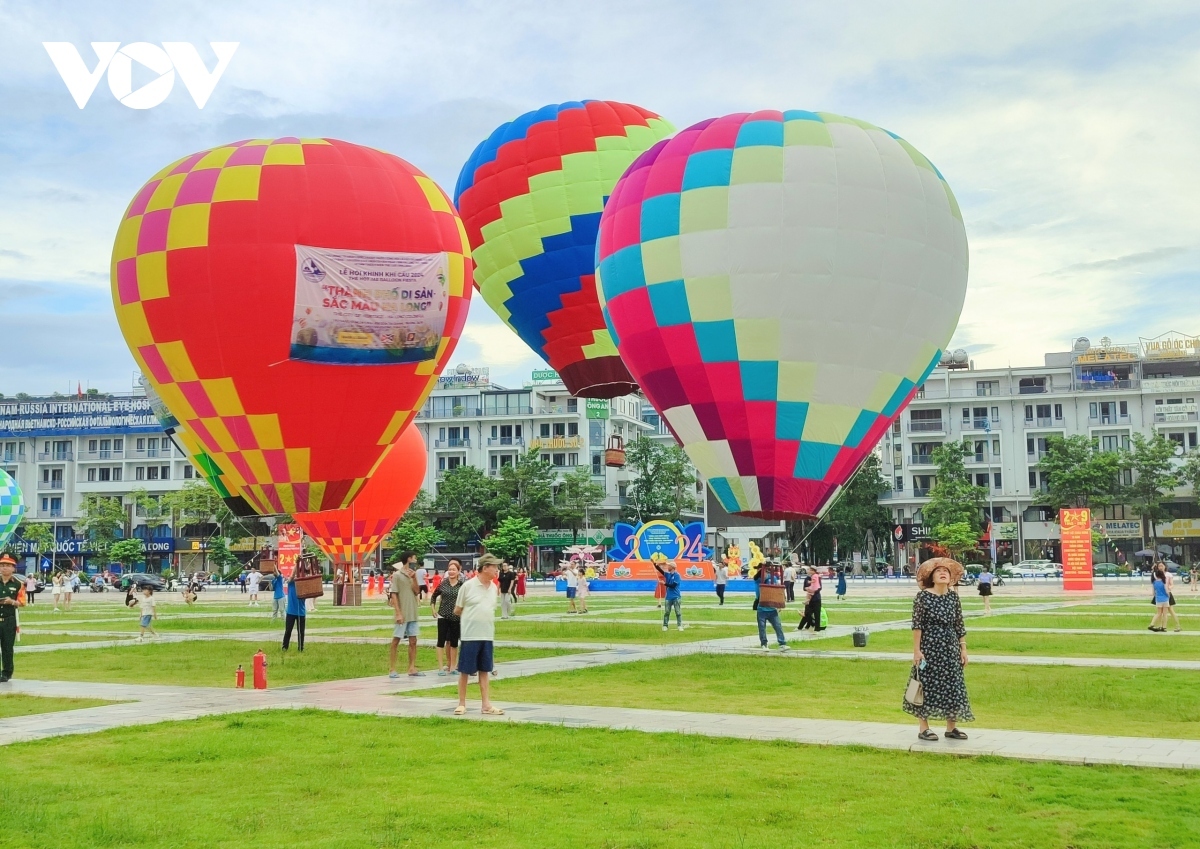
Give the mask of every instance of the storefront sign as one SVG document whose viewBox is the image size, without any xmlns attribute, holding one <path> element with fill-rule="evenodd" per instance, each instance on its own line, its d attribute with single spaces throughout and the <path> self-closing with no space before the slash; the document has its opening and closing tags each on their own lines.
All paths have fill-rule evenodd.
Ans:
<svg viewBox="0 0 1200 849">
<path fill-rule="evenodd" d="M 89 540 L 73 539 L 58 541 L 54 547 L 54 553 L 68 555 L 90 555 L 94 553 Z M 142 540 L 145 554 L 169 554 L 174 552 L 176 548 L 174 538 Z M 28 541 L 15 539 L 9 544 L 21 555 L 31 555 L 36 554 L 34 544 Z"/>
<path fill-rule="evenodd" d="M 605 419 L 609 418 L 610 412 L 610 401 L 607 399 L 592 399 L 590 398 L 586 400 L 586 418 L 591 419 Z"/>
<path fill-rule="evenodd" d="M 531 375 L 532 381 L 535 385 L 548 384 L 557 384 L 562 382 L 560 377 L 556 371 L 552 369 L 544 369 L 542 370 L 534 370 Z"/>
<path fill-rule="evenodd" d="M 561 547 L 575 544 L 582 545 L 598 545 L 611 544 L 612 541 L 607 530 L 603 529 L 579 530 L 573 538 L 571 529 L 540 529 L 534 545 L 541 547 Z"/>
<path fill-rule="evenodd" d="M 1176 519 L 1170 522 L 1156 522 L 1157 536 L 1161 538 L 1178 539 L 1191 538 L 1200 538 L 1200 519 Z"/>
<path fill-rule="evenodd" d="M 1063 589 L 1070 591 L 1089 591 L 1093 590 L 1092 565 L 1092 524 L 1090 510 L 1084 509 L 1061 509 L 1059 513 L 1063 567 Z"/>
<path fill-rule="evenodd" d="M 1142 539 L 1142 522 L 1138 520 L 1094 520 L 1092 528 L 1108 540 L 1123 539 Z"/>
<path fill-rule="evenodd" d="M 992 527 L 996 540 L 1001 540 L 1014 541 L 1018 539 L 1018 528 L 1016 523 L 998 522 L 1000 523 L 993 523 Z"/>
<path fill-rule="evenodd" d="M 536 450 L 569 449 L 577 449 L 582 447 L 582 439 L 578 436 L 567 436 L 567 437 L 533 438 L 530 442 L 530 450 Z"/>
<path fill-rule="evenodd" d="M 68 436 L 107 432 L 160 433 L 162 429 L 148 399 L 142 395 L 107 399 L 61 399 L 0 403 L 0 437 Z"/>
<path fill-rule="evenodd" d="M 1188 358 L 1200 356 L 1200 337 L 1189 336 L 1175 332 L 1168 332 L 1152 339 L 1140 339 L 1144 358 L 1158 360 Z"/>
<path fill-rule="evenodd" d="M 1165 378 L 1151 378 L 1143 379 L 1142 384 L 1143 390 L 1148 393 L 1158 393 L 1196 391 L 1200 391 L 1200 377 L 1169 377 Z"/>
<path fill-rule="evenodd" d="M 912 541 L 926 541 L 932 539 L 932 528 L 922 524 L 908 524 L 903 523 L 893 525 L 893 540 L 898 543 L 902 544 Z"/>
<path fill-rule="evenodd" d="M 490 369 L 486 367 L 482 368 L 470 368 L 460 364 L 453 372 L 445 374 L 438 378 L 437 389 L 467 388 L 485 386 L 490 385 Z"/>
</svg>

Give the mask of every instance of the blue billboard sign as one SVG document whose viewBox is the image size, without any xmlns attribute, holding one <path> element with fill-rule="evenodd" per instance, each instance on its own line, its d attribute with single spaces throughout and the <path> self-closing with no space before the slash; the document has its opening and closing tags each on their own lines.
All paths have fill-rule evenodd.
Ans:
<svg viewBox="0 0 1200 849">
<path fill-rule="evenodd" d="M 89 540 L 71 538 L 59 541 L 54 546 L 54 553 L 73 556 L 93 554 Z M 172 554 L 176 549 L 174 538 L 142 540 L 146 554 Z M 13 539 L 9 545 L 20 555 L 34 555 L 35 551 L 32 543 L 19 539 Z"/>
<path fill-rule="evenodd" d="M 138 395 L 113 398 L 68 398 L 0 402 L 0 438 L 86 435 L 92 433 L 157 433 L 163 430 L 147 397 Z"/>
</svg>

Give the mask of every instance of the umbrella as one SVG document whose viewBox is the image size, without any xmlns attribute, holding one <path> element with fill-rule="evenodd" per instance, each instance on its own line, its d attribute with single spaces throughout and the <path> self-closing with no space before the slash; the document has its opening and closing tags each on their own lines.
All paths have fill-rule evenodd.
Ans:
<svg viewBox="0 0 1200 849">
<path fill-rule="evenodd" d="M 1135 556 L 1144 557 L 1153 557 L 1158 553 L 1153 550 L 1148 549 L 1144 549 L 1139 551 L 1135 552 Z"/>
</svg>

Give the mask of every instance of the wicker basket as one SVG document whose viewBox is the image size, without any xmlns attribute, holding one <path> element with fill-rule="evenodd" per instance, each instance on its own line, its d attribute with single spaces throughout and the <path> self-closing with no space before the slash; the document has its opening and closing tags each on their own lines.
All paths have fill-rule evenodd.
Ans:
<svg viewBox="0 0 1200 849">
<path fill-rule="evenodd" d="M 323 584 L 323 577 L 316 558 L 303 556 L 298 559 L 293 578 L 297 597 L 301 599 L 319 598 L 324 595 Z"/>
<path fill-rule="evenodd" d="M 786 589 L 782 582 L 782 567 L 770 564 L 764 564 L 760 567 L 764 573 L 764 582 L 759 585 L 759 606 L 782 610 L 786 608 Z M 765 583 L 768 576 L 775 582 L 771 583 Z"/>
</svg>

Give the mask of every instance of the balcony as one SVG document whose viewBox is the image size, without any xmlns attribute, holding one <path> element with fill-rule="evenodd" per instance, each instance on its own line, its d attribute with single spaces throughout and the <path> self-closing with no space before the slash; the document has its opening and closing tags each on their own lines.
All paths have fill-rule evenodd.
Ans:
<svg viewBox="0 0 1200 849">
<path fill-rule="evenodd" d="M 1089 416 L 1089 426 L 1093 427 L 1098 426 L 1129 425 L 1131 421 L 1129 414 L 1123 415 L 1112 414 L 1108 415 Z M 1156 415 L 1156 422 L 1158 420 Z"/>
<path fill-rule="evenodd" d="M 456 407 L 449 411 L 443 411 L 435 413 L 424 409 L 417 413 L 416 418 L 423 419 L 445 419 L 469 417 L 478 417 L 483 415 L 482 409 L 475 407 Z"/>
<path fill-rule="evenodd" d="M 39 509 L 38 514 L 39 518 L 63 518 L 63 508 L 59 507 L 57 508 L 49 508 Z"/>
<path fill-rule="evenodd" d="M 1078 389 L 1085 391 L 1101 391 L 1140 389 L 1140 380 L 1136 379 L 1114 380 L 1107 380 L 1095 379 L 1093 380 L 1079 380 L 1076 385 Z"/>
<path fill-rule="evenodd" d="M 37 458 L 39 462 L 64 462 L 73 460 L 73 451 L 69 449 L 49 452 L 39 452 Z"/>
<path fill-rule="evenodd" d="M 1024 419 L 1025 427 L 1049 428 L 1054 427 L 1064 427 L 1061 418 L 1056 425 L 1054 418 L 1048 417 L 1039 417 L 1033 418 L 1028 418 Z"/>
<path fill-rule="evenodd" d="M 964 463 L 968 465 L 1000 465 L 1000 457 L 990 455 L 986 452 L 965 455 Z"/>
<path fill-rule="evenodd" d="M 525 442 L 524 437 L 491 437 L 486 440 L 489 447 L 502 446 L 524 446 Z"/>
<path fill-rule="evenodd" d="M 912 454 L 909 458 L 909 466 L 918 466 L 920 465 L 929 466 L 935 465 L 932 454 Z"/>
<path fill-rule="evenodd" d="M 87 451 L 80 452 L 80 460 L 101 460 L 124 459 L 125 454 L 124 450 L 102 449 L 101 450 Z"/>
<path fill-rule="evenodd" d="M 1027 452 L 1027 462 L 1031 464 L 1035 464 L 1048 455 L 1049 451 L 1046 449 L 1040 449 L 1033 452 Z"/>
<path fill-rule="evenodd" d="M 907 433 L 945 433 L 944 419 L 934 419 L 932 420 L 910 420 L 907 429 Z"/>
<path fill-rule="evenodd" d="M 564 414 L 575 415 L 579 409 L 570 409 L 565 405 L 547 405 L 538 408 L 537 415 L 566 415 Z"/>
<path fill-rule="evenodd" d="M 1017 389 L 1017 394 L 1020 395 L 1047 394 L 1051 391 L 1046 385 L 1031 385 L 1029 386 L 1019 386 Z"/>
<path fill-rule="evenodd" d="M 914 487 L 913 492 L 913 497 L 928 497 L 930 493 L 930 487 Z"/>
<path fill-rule="evenodd" d="M 39 481 L 37 485 L 37 491 L 52 491 L 56 490 L 60 491 L 64 489 L 64 484 L 63 480 L 52 480 L 48 481 Z"/>
<path fill-rule="evenodd" d="M 969 420 L 965 419 L 962 420 L 962 428 L 964 431 L 969 430 L 987 430 L 994 426 L 999 427 L 999 421 L 993 422 L 986 416 L 981 418 L 973 418 Z"/>
<path fill-rule="evenodd" d="M 435 440 L 435 448 L 439 449 L 448 448 L 470 448 L 470 437 L 457 438 L 439 439 Z"/>
<path fill-rule="evenodd" d="M 7 463 L 21 463 L 25 462 L 25 453 L 20 453 L 4 452 L 0 457 L 0 462 Z"/>
</svg>

